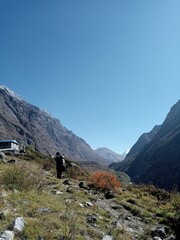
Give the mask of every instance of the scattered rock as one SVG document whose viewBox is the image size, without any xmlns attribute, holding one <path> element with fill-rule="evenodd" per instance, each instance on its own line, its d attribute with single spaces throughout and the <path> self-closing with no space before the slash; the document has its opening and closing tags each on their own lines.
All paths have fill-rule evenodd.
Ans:
<svg viewBox="0 0 180 240">
<path fill-rule="evenodd" d="M 69 179 L 67 179 L 62 183 L 65 185 L 70 185 L 70 183 Z"/>
<path fill-rule="evenodd" d="M 56 192 L 58 191 L 54 190 L 51 190 L 50 193 L 56 195 Z"/>
<path fill-rule="evenodd" d="M 134 205 L 136 204 L 136 201 L 133 199 L 128 199 L 127 202 Z"/>
<path fill-rule="evenodd" d="M 5 231 L 1 234 L 0 235 L 0 240 L 13 240 L 14 238 L 14 232 L 12 231 L 7 230 Z"/>
<path fill-rule="evenodd" d="M 62 195 L 64 193 L 60 191 L 56 191 L 57 192 L 54 194 L 58 195 Z"/>
<path fill-rule="evenodd" d="M 51 210 L 48 208 L 39 208 L 37 211 L 40 213 L 51 213 Z"/>
<path fill-rule="evenodd" d="M 4 212 L 1 212 L 0 215 L 0 220 L 5 220 L 5 216 Z"/>
<path fill-rule="evenodd" d="M 92 207 L 94 205 L 90 202 L 86 202 L 86 206 L 88 207 Z"/>
<path fill-rule="evenodd" d="M 0 153 L 0 161 L 2 161 L 2 163 L 5 159 L 5 154 L 1 152 Z"/>
<path fill-rule="evenodd" d="M 80 182 L 79 184 L 79 188 L 84 188 L 84 182 Z"/>
<path fill-rule="evenodd" d="M 116 228 L 118 226 L 118 222 L 116 221 L 115 221 L 111 223 L 112 227 Z"/>
<path fill-rule="evenodd" d="M 114 198 L 115 196 L 114 192 L 110 191 L 109 191 L 105 193 L 105 198 L 108 199 Z"/>
<path fill-rule="evenodd" d="M 67 192 L 71 194 L 74 193 L 74 189 L 73 191 L 72 187 L 68 187 L 66 191 Z"/>
<path fill-rule="evenodd" d="M 153 237 L 153 240 L 162 240 L 162 238 L 155 236 L 157 237 Z"/>
<path fill-rule="evenodd" d="M 116 210 L 123 209 L 123 207 L 119 205 L 114 205 L 116 206 L 111 206 L 112 209 Z"/>
<path fill-rule="evenodd" d="M 18 232 L 22 232 L 24 228 L 24 224 L 25 226 L 24 222 L 24 218 L 22 217 L 17 217 L 15 220 L 15 224 L 13 228 L 13 231 Z"/>
<path fill-rule="evenodd" d="M 154 237 L 159 237 L 163 239 L 166 237 L 167 229 L 167 227 L 163 226 L 160 226 L 153 228 L 151 234 L 151 235 L 154 239 Z M 156 240 L 158 240 L 157 238 Z"/>
<path fill-rule="evenodd" d="M 81 203 L 79 203 L 79 206 L 83 208 L 85 206 Z"/>
<path fill-rule="evenodd" d="M 173 235 L 170 235 L 170 236 L 164 239 L 165 240 L 175 240 L 177 238 Z"/>
<path fill-rule="evenodd" d="M 16 160 L 15 159 L 14 159 L 7 160 L 7 163 L 12 163 L 12 164 L 16 163 Z"/>
<path fill-rule="evenodd" d="M 97 218 L 94 216 L 89 216 L 86 218 L 86 222 L 90 224 L 94 224 L 97 223 Z"/>
<path fill-rule="evenodd" d="M 131 217 L 126 215 L 124 218 L 124 220 L 132 221 L 130 220 L 132 220 Z"/>
<path fill-rule="evenodd" d="M 90 189 L 84 182 L 80 182 L 78 186 L 80 187 L 78 188 L 87 189 L 85 190 L 90 190 Z"/>
<path fill-rule="evenodd" d="M 113 238 L 109 235 L 104 235 L 102 239 L 103 240 L 113 240 Z"/>
</svg>

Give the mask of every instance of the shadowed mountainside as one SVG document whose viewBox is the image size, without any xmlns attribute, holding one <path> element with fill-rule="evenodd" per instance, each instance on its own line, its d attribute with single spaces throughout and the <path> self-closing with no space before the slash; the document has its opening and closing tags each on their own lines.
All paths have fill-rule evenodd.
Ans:
<svg viewBox="0 0 180 240">
<path fill-rule="evenodd" d="M 150 132 L 142 134 L 137 141 L 130 150 L 126 157 L 126 158 L 135 156 L 136 155 L 140 152 L 143 147 L 147 144 L 155 137 L 159 130 L 161 126 L 160 125 L 156 125 Z"/>
<path fill-rule="evenodd" d="M 139 183 L 151 183 L 159 187 L 164 188 L 171 189 L 175 187 L 180 188 L 180 101 L 178 101 L 171 109 L 164 122 L 158 132 L 150 142 L 144 146 L 140 152 L 133 158 L 129 158 L 129 165 L 124 168 L 123 165 L 119 166 L 116 169 L 113 165 L 113 168 L 119 171 L 125 170 L 125 171 L 131 178 L 134 182 Z"/>
<path fill-rule="evenodd" d="M 126 156 L 126 159 L 125 157 L 124 161 L 118 163 L 114 163 L 110 164 L 110 168 L 112 168 L 118 171 L 127 171 L 129 167 L 131 162 L 135 159 L 135 157 L 143 148 L 146 144 L 147 144 L 155 137 L 161 126 L 160 125 L 156 125 L 151 131 L 147 133 L 143 133 L 139 138 L 137 141 L 132 147 Z"/>
</svg>

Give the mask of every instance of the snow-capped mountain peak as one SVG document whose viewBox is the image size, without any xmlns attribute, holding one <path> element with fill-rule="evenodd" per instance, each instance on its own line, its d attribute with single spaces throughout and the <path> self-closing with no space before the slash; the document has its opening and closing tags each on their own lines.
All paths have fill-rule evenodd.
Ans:
<svg viewBox="0 0 180 240">
<path fill-rule="evenodd" d="M 0 89 L 4 90 L 7 94 L 21 101 L 23 101 L 23 99 L 18 95 L 13 92 L 13 91 L 6 87 L 2 85 L 0 85 Z"/>
</svg>

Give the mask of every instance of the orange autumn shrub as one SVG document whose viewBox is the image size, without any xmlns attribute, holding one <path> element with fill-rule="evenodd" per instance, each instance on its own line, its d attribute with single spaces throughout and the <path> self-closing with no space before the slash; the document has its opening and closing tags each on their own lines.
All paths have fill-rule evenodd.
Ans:
<svg viewBox="0 0 180 240">
<path fill-rule="evenodd" d="M 115 190 L 121 186 L 121 183 L 119 181 L 116 176 L 109 172 L 103 171 L 99 171 L 92 173 L 90 176 L 90 181 L 93 186 L 98 189 L 105 190 Z"/>
</svg>

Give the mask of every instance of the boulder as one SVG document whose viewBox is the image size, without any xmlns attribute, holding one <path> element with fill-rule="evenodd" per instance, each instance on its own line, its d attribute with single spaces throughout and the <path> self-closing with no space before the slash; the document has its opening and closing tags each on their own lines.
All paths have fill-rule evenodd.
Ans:
<svg viewBox="0 0 180 240">
<path fill-rule="evenodd" d="M 114 192 L 110 191 L 109 191 L 105 193 L 105 198 L 107 199 L 111 199 L 115 197 L 115 196 Z"/>
<path fill-rule="evenodd" d="M 24 222 L 24 218 L 22 217 L 18 217 L 15 219 L 14 228 L 13 226 L 13 231 L 18 232 L 22 232 L 24 228 L 25 223 Z"/>
<path fill-rule="evenodd" d="M 155 236 L 157 237 L 153 237 L 153 240 L 162 240 L 162 238 Z"/>
<path fill-rule="evenodd" d="M 81 203 L 79 203 L 79 206 L 82 208 L 85 206 Z"/>
<path fill-rule="evenodd" d="M 154 238 L 155 237 L 159 237 L 163 239 L 166 237 L 167 231 L 167 227 L 163 226 L 158 226 L 154 228 L 153 228 L 151 232 L 151 236 Z"/>
<path fill-rule="evenodd" d="M 72 187 L 68 187 L 66 191 L 67 192 L 71 194 L 75 192 L 74 191 Z"/>
<path fill-rule="evenodd" d="M 40 208 L 39 207 L 38 212 L 42 214 L 43 213 L 51 213 L 51 210 L 48 208 Z"/>
<path fill-rule="evenodd" d="M 0 220 L 5 220 L 5 216 L 4 212 L 0 212 Z"/>
<path fill-rule="evenodd" d="M 16 163 L 16 160 L 15 159 L 14 159 L 7 160 L 7 163 L 12 163 L 12 164 Z"/>
<path fill-rule="evenodd" d="M 65 185 L 70 185 L 70 181 L 71 180 L 67 179 L 62 183 Z"/>
<path fill-rule="evenodd" d="M 14 232 L 12 231 L 7 230 L 5 231 L 1 234 L 0 235 L 0 240 L 13 240 L 14 238 Z"/>
<path fill-rule="evenodd" d="M 85 190 L 90 190 L 90 186 L 89 188 L 84 182 L 80 182 L 78 186 L 80 187 L 78 188 L 87 189 Z"/>
<path fill-rule="evenodd" d="M 102 239 L 103 240 L 113 240 L 112 236 L 108 235 L 104 235 Z"/>
<path fill-rule="evenodd" d="M 86 222 L 90 224 L 94 224 L 97 223 L 97 218 L 94 216 L 89 216 L 86 218 Z"/>
<path fill-rule="evenodd" d="M 0 162 L 3 162 L 5 159 L 5 154 L 2 152 L 0 152 Z"/>
<path fill-rule="evenodd" d="M 92 207 L 94 205 L 92 203 L 87 201 L 86 204 L 87 207 Z"/>
</svg>

